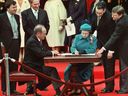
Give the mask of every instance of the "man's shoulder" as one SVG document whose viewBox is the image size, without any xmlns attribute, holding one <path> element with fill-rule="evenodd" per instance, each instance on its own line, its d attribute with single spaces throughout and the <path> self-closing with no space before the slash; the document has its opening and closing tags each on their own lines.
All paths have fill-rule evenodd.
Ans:
<svg viewBox="0 0 128 96">
<path fill-rule="evenodd" d="M 47 12 L 43 9 L 39 8 L 39 10 L 41 13 L 45 13 Z"/>
<path fill-rule="evenodd" d="M 29 12 L 31 9 L 32 8 L 29 8 L 21 12 L 23 14 L 24 12 L 24 14 Z"/>
<path fill-rule="evenodd" d="M 1 13 L 0 16 L 0 21 L 2 22 L 4 19 L 6 22 L 7 18 L 7 13 L 5 12 L 3 13 Z"/>
<path fill-rule="evenodd" d="M 18 19 L 20 16 L 16 14 L 13 16 L 16 16 Z"/>
<path fill-rule="evenodd" d="M 35 44 L 37 41 L 35 37 L 35 36 L 32 35 L 27 41 L 26 44 Z"/>
<path fill-rule="evenodd" d="M 104 15 L 104 18 L 107 19 L 111 19 L 112 17 L 111 18 L 111 14 L 107 9 Z"/>
<path fill-rule="evenodd" d="M 128 15 L 124 15 L 123 17 L 118 20 L 117 25 L 123 26 L 127 26 L 128 24 Z"/>
<path fill-rule="evenodd" d="M 6 12 L 3 13 L 2 14 L 1 12 L 0 17 L 4 17 L 6 14 Z"/>
</svg>

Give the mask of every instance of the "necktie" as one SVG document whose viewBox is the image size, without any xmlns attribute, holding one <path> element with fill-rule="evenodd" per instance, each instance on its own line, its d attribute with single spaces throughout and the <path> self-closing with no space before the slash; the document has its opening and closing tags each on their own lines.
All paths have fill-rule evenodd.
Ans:
<svg viewBox="0 0 128 96">
<path fill-rule="evenodd" d="M 98 27 L 101 17 L 97 17 L 97 25 Z"/>
<path fill-rule="evenodd" d="M 18 28 L 14 15 L 11 15 L 10 20 L 11 25 L 13 33 L 13 39 L 17 39 L 18 37 L 18 33 L 17 26 Z"/>
<path fill-rule="evenodd" d="M 42 41 L 41 39 L 40 44 L 42 47 Z"/>
<path fill-rule="evenodd" d="M 35 11 L 34 14 L 36 18 L 37 21 L 38 19 L 38 11 Z"/>
</svg>

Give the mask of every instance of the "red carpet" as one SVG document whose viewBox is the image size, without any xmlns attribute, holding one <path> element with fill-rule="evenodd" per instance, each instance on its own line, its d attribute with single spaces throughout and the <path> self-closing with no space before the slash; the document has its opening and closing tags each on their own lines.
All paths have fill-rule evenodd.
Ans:
<svg viewBox="0 0 128 96">
<path fill-rule="evenodd" d="M 100 81 L 104 79 L 103 68 L 102 66 L 96 66 L 94 69 L 95 82 L 96 82 Z M 108 93 L 104 93 L 106 94 L 100 93 L 100 91 L 103 87 L 104 89 L 104 84 L 99 84 L 101 85 L 96 85 L 95 90 L 96 88 L 96 92 L 100 95 L 98 96 L 109 96 L 107 95 L 112 96 L 128 96 L 128 94 L 121 94 L 121 95 L 114 93 L 116 92 Z M 60 63 L 58 64 L 47 64 L 47 65 L 56 67 L 62 79 L 64 78 L 64 74 L 63 74 L 65 69 L 67 65 L 68 64 Z M 54 92 L 53 88 L 51 84 L 48 88 L 48 91 L 37 91 L 41 94 L 43 95 L 41 96 L 53 96 L 55 94 L 55 90 Z M 25 92 L 26 86 L 27 85 L 23 85 L 21 86 L 17 86 L 17 90 L 20 92 Z M 115 90 L 118 90 L 119 88 L 119 79 L 118 77 L 115 81 Z M 116 63 L 116 73 L 120 72 L 119 71 L 119 68 L 118 61 Z M 1 87 L 0 90 L 0 96 L 2 96 L 1 91 Z M 88 83 L 90 82 L 85 82 Z"/>
</svg>

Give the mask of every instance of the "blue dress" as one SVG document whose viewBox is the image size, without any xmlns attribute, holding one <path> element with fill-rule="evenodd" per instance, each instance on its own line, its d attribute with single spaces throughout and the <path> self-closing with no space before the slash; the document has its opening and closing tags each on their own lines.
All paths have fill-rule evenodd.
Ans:
<svg viewBox="0 0 128 96">
<path fill-rule="evenodd" d="M 77 34 L 79 35 L 76 35 L 72 44 L 71 48 L 71 52 L 74 53 L 75 53 L 75 49 L 76 50 L 81 54 L 95 53 L 97 46 L 97 41 L 96 37 L 90 35 L 86 38 L 83 38 L 81 34 Z M 83 82 L 89 79 L 90 78 L 93 67 L 93 64 L 88 63 L 90 64 L 88 64 L 80 63 L 76 65 L 77 67 L 77 74 L 75 76 L 75 80 L 78 82 Z M 66 81 L 68 81 L 70 76 L 71 71 L 71 67 L 74 65 L 70 64 L 69 64 L 66 69 L 64 75 L 65 82 Z"/>
</svg>

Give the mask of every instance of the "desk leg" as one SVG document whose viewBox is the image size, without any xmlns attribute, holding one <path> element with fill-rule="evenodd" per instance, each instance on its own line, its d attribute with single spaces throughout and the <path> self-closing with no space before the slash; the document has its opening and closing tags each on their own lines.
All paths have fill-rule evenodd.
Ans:
<svg viewBox="0 0 128 96">
<path fill-rule="evenodd" d="M 77 66 L 75 65 L 73 65 L 71 69 L 71 75 L 70 80 L 71 82 L 75 82 L 76 81 L 75 78 L 74 78 L 77 73 Z M 77 87 L 76 85 L 76 89 L 81 89 L 83 92 L 85 96 L 92 96 L 88 94 L 90 93 L 89 92 L 87 88 L 82 86 L 81 87 Z M 79 83 L 78 82 L 78 84 L 79 84 Z M 73 90 L 73 87 L 72 88 Z"/>
<path fill-rule="evenodd" d="M 87 93 L 89 93 L 86 87 L 82 87 L 83 92 L 85 96 L 91 96 Z"/>
<path fill-rule="evenodd" d="M 97 95 L 93 95 L 93 91 L 95 90 L 93 85 L 92 87 L 91 85 L 91 91 L 92 89 L 91 94 L 86 87 L 80 86 L 82 87 L 78 86 L 80 87 L 75 86 L 75 88 L 76 89 L 81 89 L 83 92 L 85 96 L 95 96 Z M 68 81 L 69 83 L 77 81 L 73 79 L 76 79 L 74 78 L 77 73 L 77 66 L 73 65 L 75 66 L 72 66 L 71 71 L 70 80 Z M 72 90 L 74 87 L 74 86 L 69 86 L 71 85 L 66 84 L 62 90 L 62 94 L 61 92 L 60 96 L 68 96 L 68 92 L 67 94 L 69 88 L 70 89 Z M 94 79 L 93 72 L 92 73 L 92 77 L 90 79 L 91 83 L 94 83 Z M 78 82 L 78 84 L 79 84 L 79 83 Z"/>
<path fill-rule="evenodd" d="M 62 90 L 61 94 L 58 96 L 65 96 L 66 93 L 67 95 L 67 91 L 69 87 L 69 85 L 65 84 L 63 89 Z"/>
<path fill-rule="evenodd" d="M 90 78 L 90 83 L 94 83 L 94 71 L 93 69 L 92 74 Z M 91 85 L 90 90 L 92 92 L 96 91 L 95 90 L 95 86 L 93 85 Z"/>
</svg>

